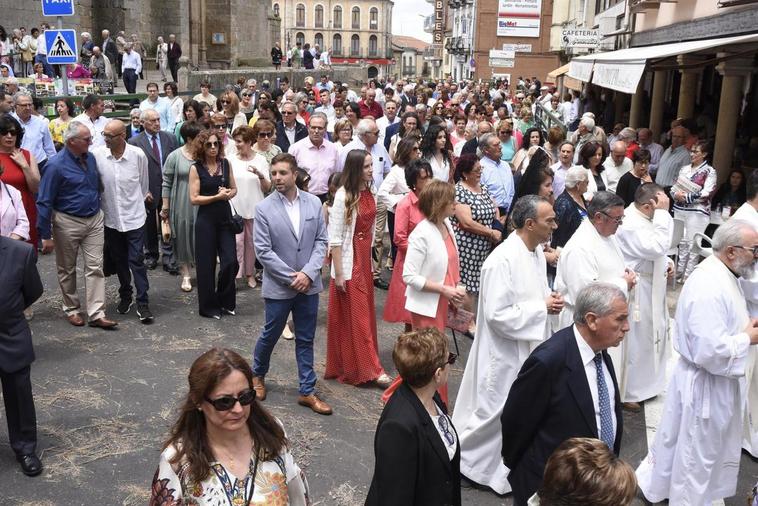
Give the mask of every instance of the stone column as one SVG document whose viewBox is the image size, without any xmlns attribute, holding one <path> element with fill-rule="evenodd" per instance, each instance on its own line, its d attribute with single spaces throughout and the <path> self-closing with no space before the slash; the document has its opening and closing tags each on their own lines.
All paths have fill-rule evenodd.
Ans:
<svg viewBox="0 0 758 506">
<path fill-rule="evenodd" d="M 663 70 L 657 70 L 654 72 L 653 87 L 651 100 L 650 123 L 650 128 L 653 134 L 653 138 L 657 143 L 663 131 L 663 114 L 665 94 L 665 89 L 667 78 L 667 71 Z"/>
<path fill-rule="evenodd" d="M 737 125 L 743 94 L 744 79 L 753 71 L 752 58 L 737 58 L 731 60 L 723 61 L 716 66 L 716 70 L 723 76 L 721 88 L 720 100 L 712 167 L 716 168 L 719 178 L 719 183 L 726 179 L 731 169 Z M 725 53 L 718 53 L 719 58 L 728 55 Z"/>
<path fill-rule="evenodd" d="M 643 88 L 645 77 L 644 72 L 639 82 L 635 93 L 631 95 L 629 126 L 636 129 L 642 127 L 641 123 L 643 99 Z"/>
<path fill-rule="evenodd" d="M 677 116 L 681 118 L 692 118 L 694 114 L 695 102 L 698 90 L 698 84 L 702 70 L 703 69 L 695 67 L 696 68 L 689 68 L 681 69 L 681 78 Z M 702 62 L 704 58 L 700 56 L 692 55 L 679 55 L 676 62 L 680 65 L 692 65 Z"/>
<path fill-rule="evenodd" d="M 208 37 L 207 28 L 207 0 L 200 0 L 200 36 L 198 52 L 198 66 L 201 68 L 207 68 L 207 41 Z"/>
</svg>

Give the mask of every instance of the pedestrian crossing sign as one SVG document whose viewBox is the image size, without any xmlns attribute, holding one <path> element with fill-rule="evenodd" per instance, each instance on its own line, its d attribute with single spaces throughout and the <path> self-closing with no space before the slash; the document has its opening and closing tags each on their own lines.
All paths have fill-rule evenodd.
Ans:
<svg viewBox="0 0 758 506">
<path fill-rule="evenodd" d="M 76 31 L 72 29 L 52 29 L 44 31 L 47 50 L 47 60 L 49 64 L 68 64 L 77 62 L 77 56 Z"/>
</svg>

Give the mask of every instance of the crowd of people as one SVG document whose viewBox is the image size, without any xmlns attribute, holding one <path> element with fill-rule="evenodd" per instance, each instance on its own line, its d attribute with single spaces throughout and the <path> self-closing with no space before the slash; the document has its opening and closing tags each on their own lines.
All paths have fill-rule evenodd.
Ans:
<svg viewBox="0 0 758 506">
<path fill-rule="evenodd" d="M 325 379 L 381 388 L 386 405 L 375 434 L 376 465 L 366 504 L 460 504 L 461 480 L 503 494 L 512 492 L 516 504 L 596 504 L 630 504 L 638 481 L 645 498 L 700 505 L 735 493 L 740 447 L 758 453 L 757 407 L 758 387 L 750 345 L 758 343 L 754 271 L 758 250 L 758 172 L 736 172 L 718 189 L 708 140 L 688 118 L 674 122 L 664 149 L 647 129 L 620 128 L 608 136 L 587 104 L 560 108 L 566 127 L 543 130 L 534 121 L 536 108 L 557 99 L 546 86 L 523 83 L 512 96 L 506 84 L 373 80 L 356 90 L 325 75 L 295 87 L 285 78 L 275 84 L 244 79 L 215 91 L 207 81 L 191 100 L 178 97 L 175 82 L 146 84 L 148 96 L 124 121 L 104 118 L 102 97 L 86 95 L 79 116 L 69 100 L 57 101 L 58 118 L 50 122 L 35 113 L 28 93 L 0 97 L 0 201 L 2 246 L 24 250 L 17 293 L 0 337 L 21 336 L 26 359 L 0 364 L 4 391 L 9 383 L 24 400 L 8 403 L 11 444 L 26 474 L 39 474 L 43 466 L 35 453 L 34 408 L 29 379 L 31 305 L 40 290 L 33 274 L 33 252 L 54 253 L 65 318 L 70 325 L 116 330 L 118 322 L 106 314 L 105 275 L 116 274 L 119 284 L 118 314 L 134 313 L 146 325 L 156 319 L 149 306 L 150 279 L 158 265 L 179 279 L 177 290 L 197 293 L 197 315 L 213 319 L 236 317 L 236 291 L 261 288 L 265 323 L 252 349 L 252 365 L 231 350 L 211 349 L 191 365 L 188 396 L 164 449 L 152 488 L 153 504 L 191 497 L 196 504 L 265 500 L 279 489 L 257 486 L 263 474 L 286 489 L 291 504 L 310 504 L 307 480 L 291 456 L 282 423 L 264 409 L 271 356 L 279 338 L 295 339 L 299 404 L 325 416 L 334 410 L 318 391 L 313 352 L 320 296 L 329 287 Z M 666 397 L 667 409 L 649 454 L 635 474 L 617 457 L 622 446 L 623 410 L 636 411 L 666 388 L 665 368 L 672 344 L 680 354 Z M 451 414 L 447 378 L 457 356 L 448 349 L 446 328 L 456 328 L 473 340 Z M 377 325 L 380 316 L 388 324 L 403 324 L 393 352 L 396 379 L 378 354 Z M 698 266 L 700 242 L 713 214 L 723 218 L 712 238 L 713 254 Z M 684 282 L 672 329 L 666 299 L 668 279 Z M 75 268 L 81 257 L 84 267 L 86 304 L 80 303 Z M 375 289 L 389 291 L 382 315 L 377 315 Z M 613 487 L 587 478 L 595 473 L 617 477 Z M 677 266 L 668 256 L 677 247 Z"/>
<path fill-rule="evenodd" d="M 137 78 L 144 79 L 144 66 L 148 57 L 155 60 L 156 69 L 160 71 L 162 81 L 166 82 L 169 76 L 174 82 L 178 81 L 179 59 L 182 55 L 182 50 L 174 34 L 169 34 L 167 41 L 160 35 L 154 43 L 155 53 L 148 55 L 145 45 L 136 32 L 128 36 L 125 31 L 120 31 L 113 37 L 108 29 L 102 30 L 99 46 L 89 32 L 81 32 L 78 47 L 78 62 L 64 67 L 50 65 L 47 60 L 48 50 L 44 32 L 52 28 L 46 21 L 38 27 L 33 27 L 29 30 L 22 26 L 9 32 L 0 24 L 0 61 L 1 77 L 9 78 L 20 77 L 32 77 L 36 79 L 43 79 L 60 77 L 64 71 L 68 78 L 90 78 L 110 81 L 116 84 L 118 79 L 122 79 L 128 93 L 136 93 Z"/>
</svg>

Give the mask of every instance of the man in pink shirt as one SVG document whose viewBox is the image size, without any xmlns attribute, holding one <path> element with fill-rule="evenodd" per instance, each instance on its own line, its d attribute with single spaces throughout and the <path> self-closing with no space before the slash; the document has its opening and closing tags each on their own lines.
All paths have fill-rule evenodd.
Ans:
<svg viewBox="0 0 758 506">
<path fill-rule="evenodd" d="M 375 101 L 376 95 L 375 89 L 368 89 L 366 93 L 365 99 L 358 102 L 361 114 L 361 118 L 364 118 L 371 115 L 376 121 L 383 116 L 383 111 L 381 106 Z"/>
<path fill-rule="evenodd" d="M 298 167 L 304 169 L 310 176 L 309 193 L 316 195 L 324 202 L 328 193 L 328 180 L 331 174 L 338 171 L 338 151 L 336 146 L 325 138 L 327 119 L 326 115 L 320 112 L 314 112 L 309 119 L 308 132 L 308 137 L 304 138 L 290 146 L 288 152 L 296 158 Z"/>
</svg>

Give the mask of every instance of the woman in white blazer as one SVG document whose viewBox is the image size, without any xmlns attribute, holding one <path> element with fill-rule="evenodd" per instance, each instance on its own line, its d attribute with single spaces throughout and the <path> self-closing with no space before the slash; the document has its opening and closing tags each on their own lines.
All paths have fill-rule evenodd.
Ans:
<svg viewBox="0 0 758 506">
<path fill-rule="evenodd" d="M 341 382 L 356 385 L 373 382 L 385 389 L 392 381 L 379 362 L 371 251 L 374 239 L 374 228 L 376 217 L 376 203 L 372 188 L 373 176 L 372 156 L 366 151 L 357 149 L 348 152 L 341 178 L 341 187 L 337 190 L 330 213 L 328 229 L 332 263 L 332 281 L 330 287 L 327 328 L 327 354 L 325 378 L 334 378 Z"/>
<path fill-rule="evenodd" d="M 28 241 L 30 236 L 30 225 L 22 201 L 22 195 L 17 189 L 0 181 L 0 236 L 5 236 L 14 239 Z M 0 165 L 0 175 L 3 173 L 2 166 Z"/>
<path fill-rule="evenodd" d="M 406 284 L 406 308 L 411 314 L 411 323 L 413 328 L 434 327 L 444 331 L 447 321 L 448 304 L 461 305 L 465 295 L 465 287 L 457 288 L 460 279 L 457 246 L 449 218 L 454 215 L 455 203 L 455 190 L 453 185 L 439 180 L 434 180 L 427 184 L 419 196 L 419 208 L 426 218 L 418 224 L 409 237 L 407 254 L 403 268 L 403 280 Z"/>
</svg>

